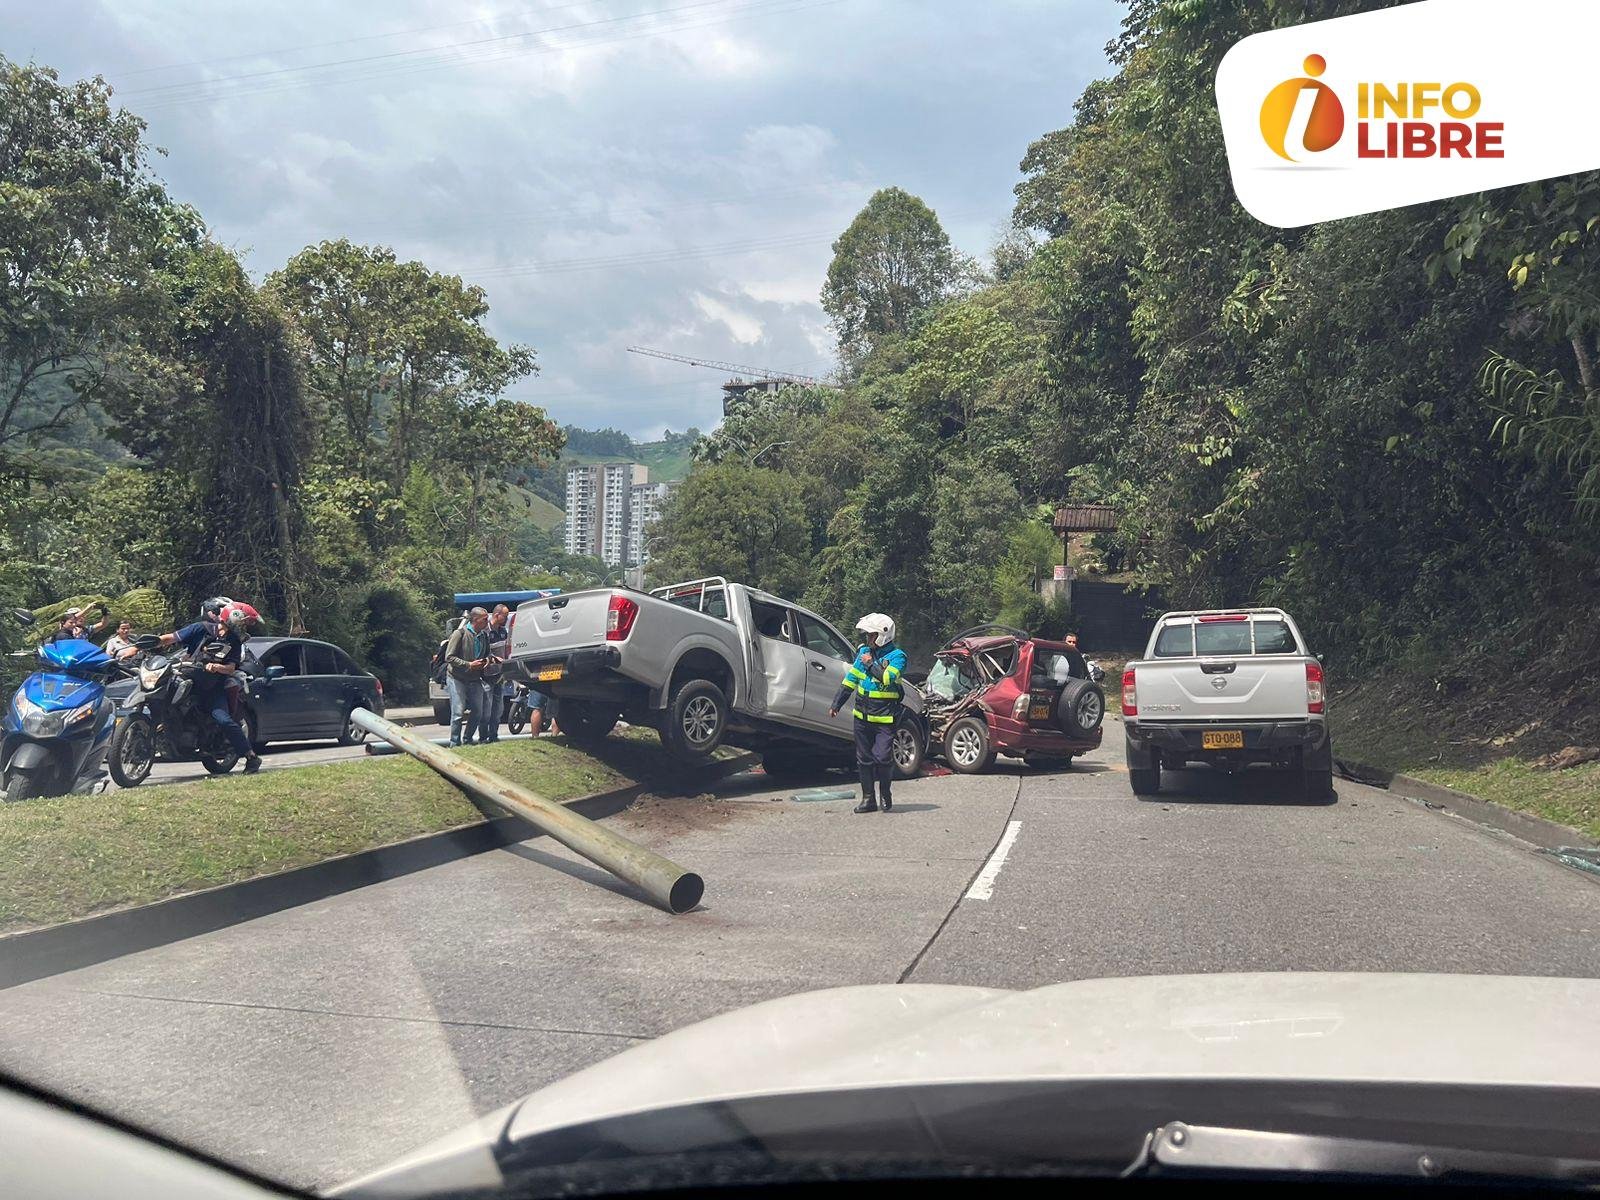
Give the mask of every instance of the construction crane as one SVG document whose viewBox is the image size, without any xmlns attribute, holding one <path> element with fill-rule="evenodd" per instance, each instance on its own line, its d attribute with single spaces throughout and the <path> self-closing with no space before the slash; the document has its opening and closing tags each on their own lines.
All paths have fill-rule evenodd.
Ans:
<svg viewBox="0 0 1600 1200">
<path fill-rule="evenodd" d="M 683 355 L 641 347 L 628 347 L 628 352 L 650 357 L 716 370 L 735 375 L 750 376 L 762 381 L 772 381 L 816 387 L 829 387 L 836 386 L 817 377 Z"/>
</svg>

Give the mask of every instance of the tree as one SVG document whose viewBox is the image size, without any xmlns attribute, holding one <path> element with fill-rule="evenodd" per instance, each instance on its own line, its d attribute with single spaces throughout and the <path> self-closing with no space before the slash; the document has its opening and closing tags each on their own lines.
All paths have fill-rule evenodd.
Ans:
<svg viewBox="0 0 1600 1200">
<path fill-rule="evenodd" d="M 310 420 L 303 382 L 303 362 L 289 322 L 271 297 L 256 289 L 232 252 L 207 241 L 184 253 L 169 272 L 163 301 L 168 318 L 161 329 L 148 331 L 128 370 L 107 389 L 105 404 L 130 448 L 150 465 L 192 484 L 200 516 L 189 567 L 182 582 L 185 603 L 216 593 L 248 596 L 295 627 L 303 622 L 303 558 L 299 544 L 304 532 L 298 485 L 311 449 Z"/>
<path fill-rule="evenodd" d="M 834 324 L 842 353 L 857 359 L 879 338 L 908 331 L 913 317 L 948 294 L 957 281 L 959 264 L 948 237 L 933 211 L 921 200 L 897 187 L 878 190 L 836 242 L 820 301 Z"/>
<path fill-rule="evenodd" d="M 307 248 L 267 280 L 269 290 L 279 298 L 305 336 L 310 354 L 308 381 L 320 405 L 326 428 L 325 455 L 342 469 L 373 480 L 383 479 L 395 495 L 403 488 L 412 465 L 447 447 L 448 439 L 461 429 L 460 412 L 491 398 L 537 369 L 533 351 L 523 346 L 502 347 L 484 327 L 488 306 L 484 290 L 415 262 L 400 262 L 390 248 L 357 246 L 343 239 Z"/>
<path fill-rule="evenodd" d="M 771 470 L 730 463 L 700 468 L 672 490 L 653 533 L 660 544 L 650 563 L 651 579 L 668 580 L 720 574 L 782 595 L 796 595 L 804 585 L 811 546 L 806 513 L 792 478 Z"/>
<path fill-rule="evenodd" d="M 508 486 L 504 478 L 509 467 L 533 466 L 552 459 L 562 448 L 563 435 L 539 407 L 521 402 L 473 397 L 447 411 L 434 464 L 454 467 L 467 482 L 466 516 L 470 527 L 478 527 L 485 499 L 492 493 L 504 493 Z"/>
<path fill-rule="evenodd" d="M 18 65 L 0 55 L 0 456 L 65 425 L 76 412 L 100 398 L 158 291 L 155 280 L 170 256 L 199 238 L 199 220 L 192 211 L 174 204 L 149 169 L 143 121 L 111 104 L 111 89 L 101 78 L 64 85 L 50 68 Z"/>
</svg>

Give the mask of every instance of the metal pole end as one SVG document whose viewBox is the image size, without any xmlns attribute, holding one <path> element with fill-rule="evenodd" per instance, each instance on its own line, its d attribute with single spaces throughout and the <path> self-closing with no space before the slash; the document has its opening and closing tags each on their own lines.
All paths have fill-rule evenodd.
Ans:
<svg viewBox="0 0 1600 1200">
<path fill-rule="evenodd" d="M 699 905 L 704 893 L 704 881 L 697 873 L 685 872 L 676 879 L 669 892 L 668 905 L 673 913 L 679 915 L 689 912 Z"/>
</svg>

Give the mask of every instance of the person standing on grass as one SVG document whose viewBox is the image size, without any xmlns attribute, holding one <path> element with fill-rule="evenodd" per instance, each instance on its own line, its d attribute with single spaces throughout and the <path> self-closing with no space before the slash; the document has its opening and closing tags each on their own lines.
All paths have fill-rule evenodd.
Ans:
<svg viewBox="0 0 1600 1200">
<path fill-rule="evenodd" d="M 836 716 L 853 693 L 854 697 L 855 741 L 857 763 L 863 798 L 853 812 L 867 813 L 879 810 L 879 800 L 874 798 L 874 778 L 883 812 L 892 811 L 893 731 L 903 697 L 901 679 L 908 657 L 894 642 L 895 622 L 883 613 L 871 613 L 860 619 L 855 630 L 864 640 L 830 708 L 830 716 Z"/>
<path fill-rule="evenodd" d="M 486 742 L 498 742 L 500 735 L 500 727 L 506 704 L 503 674 L 505 661 L 508 656 L 510 632 L 508 605 L 497 604 L 490 615 L 487 629 L 488 657 L 483 676 L 484 714 L 481 722 L 482 740 Z"/>
<path fill-rule="evenodd" d="M 465 616 L 452 634 L 446 646 L 447 686 L 451 707 L 450 746 L 473 744 L 479 730 L 484 707 L 483 671 L 488 659 L 488 613 L 483 607 L 473 607 Z"/>
</svg>

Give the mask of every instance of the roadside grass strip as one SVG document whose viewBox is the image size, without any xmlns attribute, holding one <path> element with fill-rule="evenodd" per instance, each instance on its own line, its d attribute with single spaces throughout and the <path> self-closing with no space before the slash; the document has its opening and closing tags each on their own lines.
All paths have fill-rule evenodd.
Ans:
<svg viewBox="0 0 1600 1200">
<path fill-rule="evenodd" d="M 1378 687 L 1365 687 L 1344 696 L 1336 694 L 1330 707 L 1334 754 L 1338 758 L 1402 774 L 1456 790 L 1508 809 L 1530 814 L 1570 827 L 1600 842 L 1600 761 L 1561 770 L 1539 765 L 1537 761 L 1571 737 L 1515 736 L 1518 729 L 1504 730 L 1464 719 L 1451 722 L 1432 711 L 1414 712 L 1394 703 Z"/>
<path fill-rule="evenodd" d="M 0 933 L 47 925 L 288 869 L 482 821 L 484 816 L 455 787 L 410 757 L 398 756 L 285 768 L 170 785 L 29 801 L 0 807 Z M 654 741 L 621 735 L 607 740 L 594 756 L 571 747 L 560 739 L 521 740 L 501 745 L 465 748 L 465 756 L 551 799 L 568 800 L 641 782 L 682 780 Z"/>
</svg>

